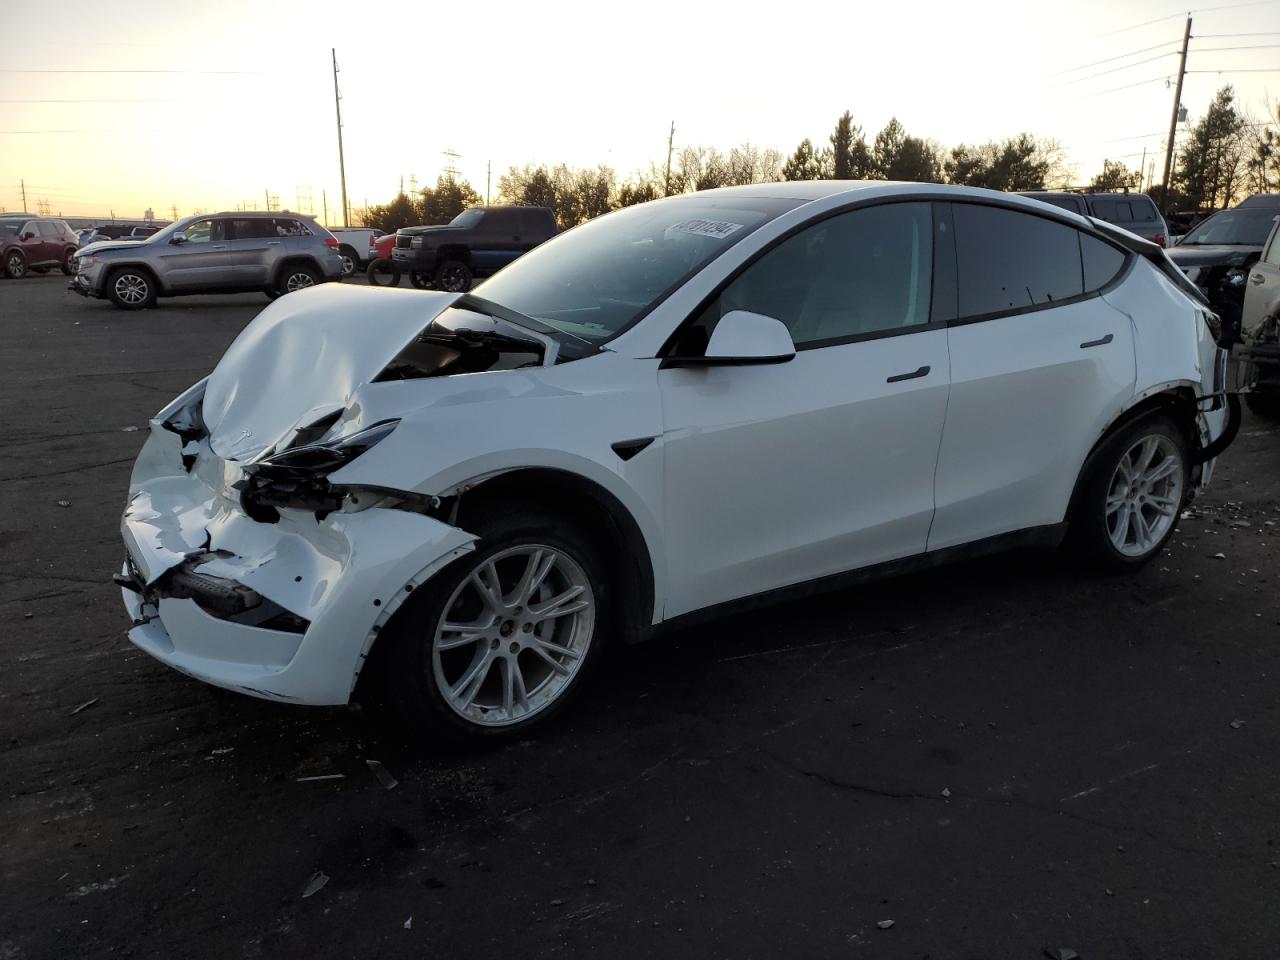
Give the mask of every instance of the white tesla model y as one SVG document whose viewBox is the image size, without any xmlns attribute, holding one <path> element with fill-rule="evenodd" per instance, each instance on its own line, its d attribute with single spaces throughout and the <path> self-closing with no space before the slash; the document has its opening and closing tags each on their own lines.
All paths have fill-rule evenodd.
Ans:
<svg viewBox="0 0 1280 960">
<path fill-rule="evenodd" d="M 128 555 L 120 582 L 136 645 L 184 673 L 223 687 L 294 704 L 344 704 L 365 672 L 427 738 L 517 735 L 561 710 L 583 686 L 607 646 L 644 639 L 656 625 L 1012 545 L 1071 543 L 1103 570 L 1135 568 L 1159 552 L 1240 421 L 1206 303 L 1157 247 L 1120 230 L 1032 200 L 976 189 L 918 184 L 807 182 L 713 190 L 633 206 L 582 225 L 539 247 L 465 295 L 326 285 L 275 301 L 247 326 L 211 374 L 156 415 L 134 471 L 122 527 Z"/>
</svg>

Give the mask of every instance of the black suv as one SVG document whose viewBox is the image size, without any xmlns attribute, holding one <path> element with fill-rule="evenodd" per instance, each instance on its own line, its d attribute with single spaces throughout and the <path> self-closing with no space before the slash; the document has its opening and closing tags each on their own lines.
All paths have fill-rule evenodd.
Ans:
<svg viewBox="0 0 1280 960">
<path fill-rule="evenodd" d="M 529 250 L 556 234 L 555 216 L 549 208 L 525 206 L 486 206 L 466 209 L 446 225 L 409 227 L 398 231 L 392 257 L 393 269 L 408 273 L 414 286 L 456 292 L 469 290 L 473 278 L 491 275 Z"/>
<path fill-rule="evenodd" d="M 1152 199 L 1145 194 L 1137 193 L 1023 191 L 1021 195 L 1034 198 L 1084 216 L 1089 216 L 1111 223 L 1161 246 L 1166 246 L 1169 229 Z"/>
<path fill-rule="evenodd" d="M 1221 344 L 1228 345 L 1239 341 L 1242 310 L 1246 285 L 1251 267 L 1260 257 L 1264 246 L 1280 211 L 1280 195 L 1259 194 L 1250 197 L 1236 207 L 1213 214 L 1192 228 L 1168 253 L 1169 257 L 1206 296 L 1222 323 Z"/>
</svg>

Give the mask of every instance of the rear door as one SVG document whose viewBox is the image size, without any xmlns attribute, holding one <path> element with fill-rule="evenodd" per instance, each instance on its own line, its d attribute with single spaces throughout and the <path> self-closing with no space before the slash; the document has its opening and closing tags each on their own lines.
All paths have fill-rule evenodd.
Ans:
<svg viewBox="0 0 1280 960">
<path fill-rule="evenodd" d="M 948 330 L 951 389 L 938 463 L 936 513 L 928 544 L 932 550 L 1062 521 L 1082 462 L 1104 427 L 1132 395 L 1135 379 L 1134 339 L 1130 320 L 1097 293 L 1117 275 L 1128 259 L 1115 247 L 1058 221 L 1019 210 L 981 204 L 953 203 L 951 207 L 957 258 L 958 318 Z"/>
<path fill-rule="evenodd" d="M 271 266 L 279 257 L 285 242 L 277 233 L 274 219 L 262 217 L 234 217 L 228 219 L 227 245 L 233 282 L 236 287 L 265 287 L 270 283 Z"/>
<path fill-rule="evenodd" d="M 226 222 L 223 218 L 211 217 L 189 223 L 182 232 L 186 240 L 181 243 L 170 242 L 162 245 L 156 252 L 166 289 L 175 292 L 189 292 L 197 290 L 221 290 L 235 286 L 226 236 Z"/>
<path fill-rule="evenodd" d="M 1261 257 L 1251 268 L 1247 280 L 1242 317 L 1242 336 L 1249 336 L 1264 318 L 1280 311 L 1280 218 L 1272 230 Z"/>
<path fill-rule="evenodd" d="M 41 258 L 46 262 L 60 262 L 62 258 L 62 249 L 65 245 L 62 238 L 62 231 L 60 225 L 53 221 L 41 221 L 37 222 L 41 243 Z"/>
</svg>

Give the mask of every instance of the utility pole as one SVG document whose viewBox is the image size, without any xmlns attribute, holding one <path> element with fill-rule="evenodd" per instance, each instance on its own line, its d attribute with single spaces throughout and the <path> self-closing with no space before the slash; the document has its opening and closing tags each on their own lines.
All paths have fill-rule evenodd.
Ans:
<svg viewBox="0 0 1280 960">
<path fill-rule="evenodd" d="M 1171 176 L 1175 134 L 1181 102 L 1181 94 L 1185 72 L 1189 41 L 1191 37 L 1192 18 L 1188 16 L 1186 21 L 1183 44 L 1170 124 L 1162 186 L 1161 205 L 1168 209 L 1168 192 Z"/>
<path fill-rule="evenodd" d="M 664 188 L 664 196 L 670 196 L 670 186 L 671 164 L 673 148 L 675 126 L 674 121 L 672 121 L 670 130 L 668 148 Z"/>
<path fill-rule="evenodd" d="M 171 209 L 172 215 L 172 219 L 175 220 L 179 219 L 176 204 L 174 204 Z"/>
<path fill-rule="evenodd" d="M 23 206 L 23 212 L 24 214 L 28 212 L 27 207 L 27 200 L 25 188 L 25 181 L 24 179 L 20 181 L 21 185 L 21 189 Z"/>
<path fill-rule="evenodd" d="M 323 218 L 323 222 L 326 226 L 328 225 L 327 202 L 327 195 L 326 191 L 322 190 Z"/>
<path fill-rule="evenodd" d="M 336 48 L 331 48 L 333 63 L 335 106 L 337 128 L 343 213 L 343 227 L 349 227 L 349 212 L 345 179 L 345 167 L 342 136 L 342 125 L 340 105 L 340 95 L 338 85 L 338 69 L 336 61 Z"/>
<path fill-rule="evenodd" d="M 1146 147 L 1144 144 L 1142 158 L 1140 163 L 1139 172 L 1140 175 L 1138 188 L 1140 192 L 1144 192 L 1144 181 L 1146 166 Z"/>
<path fill-rule="evenodd" d="M 491 166 L 491 161 L 487 161 L 486 168 L 486 187 L 485 202 L 488 206 L 490 202 Z"/>
</svg>

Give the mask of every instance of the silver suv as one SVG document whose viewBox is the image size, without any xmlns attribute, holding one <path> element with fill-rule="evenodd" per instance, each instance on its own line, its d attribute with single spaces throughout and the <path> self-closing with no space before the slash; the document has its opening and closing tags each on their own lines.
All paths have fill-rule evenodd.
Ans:
<svg viewBox="0 0 1280 960">
<path fill-rule="evenodd" d="M 174 222 L 145 240 L 95 242 L 80 249 L 76 256 L 77 273 L 69 288 L 80 295 L 108 299 L 123 309 L 141 309 L 152 305 L 158 296 L 262 291 L 273 297 L 322 282 L 340 279 L 342 265 L 338 241 L 310 216 L 281 212 L 240 212 L 193 216 Z"/>
</svg>

